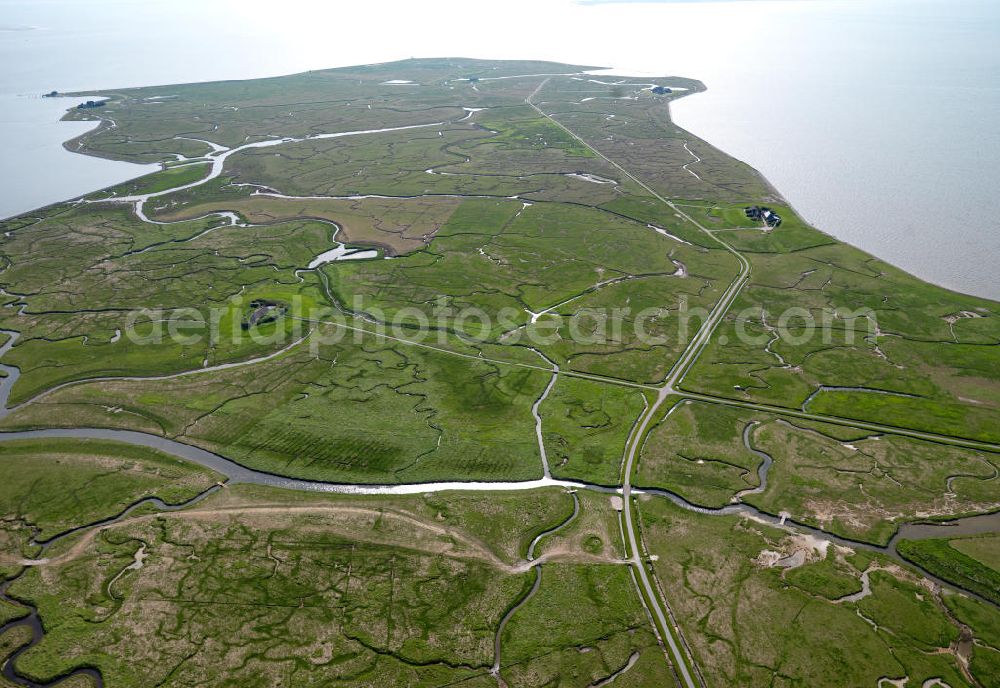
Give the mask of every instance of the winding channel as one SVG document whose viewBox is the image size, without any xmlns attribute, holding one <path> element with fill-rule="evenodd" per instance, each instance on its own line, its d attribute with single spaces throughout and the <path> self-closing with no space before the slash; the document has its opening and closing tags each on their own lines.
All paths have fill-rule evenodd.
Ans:
<svg viewBox="0 0 1000 688">
<path fill-rule="evenodd" d="M 157 450 L 211 469 L 225 476 L 229 484 L 245 483 L 300 491 L 355 495 L 409 495 L 448 491 L 490 492 L 495 491 L 520 491 L 551 487 L 574 489 L 585 489 L 613 493 L 618 489 L 576 481 L 547 478 L 518 481 L 450 481 L 390 484 L 363 484 L 314 481 L 292 478 L 250 468 L 207 450 L 164 437 L 143 432 L 102 428 L 52 428 L 52 429 L 0 432 L 0 442 L 42 439 L 94 439 L 115 441 Z"/>
<path fill-rule="evenodd" d="M 539 350 L 532 348 L 531 350 L 552 366 L 552 375 L 547 385 L 542 393 L 532 406 L 531 411 L 533 417 L 535 421 L 537 439 L 542 466 L 544 479 L 551 479 L 552 477 L 545 447 L 543 433 L 543 421 L 539 411 L 542 404 L 547 398 L 557 381 L 560 369 L 557 364 L 546 356 Z M 529 551 L 529 559 L 531 558 L 530 549 Z"/>
<path fill-rule="evenodd" d="M 45 634 L 37 609 L 33 606 L 9 597 L 6 591 L 17 578 L 11 578 L 0 584 L 0 599 L 19 607 L 26 607 L 30 612 L 25 616 L 10 622 L 0 627 L 0 637 L 15 628 L 26 627 L 31 631 L 31 638 L 3 660 L 3 665 L 0 674 L 10 685 L 23 686 L 27 688 L 51 688 L 79 676 L 86 676 L 96 688 L 104 688 L 104 680 L 100 671 L 92 667 L 79 667 L 47 683 L 38 683 L 18 674 L 15 668 L 16 660 L 25 652 L 39 643 Z"/>
<path fill-rule="evenodd" d="M 509 609 L 502 619 L 496 631 L 494 642 L 494 661 L 490 673 L 497 681 L 499 688 L 507 688 L 507 684 L 500 675 L 501 661 L 501 641 L 503 632 L 507 624 L 517 611 L 530 601 L 540 588 L 542 577 L 542 563 L 536 563 L 533 567 L 535 574 L 534 582 L 526 594 Z M 567 527 L 579 514 L 579 499 L 575 492 L 571 492 L 574 506 L 572 514 L 556 526 L 541 533 L 532 540 L 528 548 L 526 558 L 530 562 L 535 560 L 535 548 L 543 539 Z"/>
<path fill-rule="evenodd" d="M 754 429 L 760 425 L 759 421 L 754 421 L 745 426 L 742 436 L 743 443 L 746 449 L 762 460 L 757 469 L 759 486 L 742 490 L 736 493 L 734 497 L 734 501 L 741 501 L 745 495 L 761 494 L 766 490 L 767 486 L 768 473 L 773 463 L 773 458 L 768 454 L 755 448 L 751 442 L 751 434 Z"/>
<path fill-rule="evenodd" d="M 95 202 L 136 203 L 138 208 L 148 200 L 195 188 L 221 176 L 223 172 L 226 159 L 232 155 L 246 150 L 287 144 L 373 134 L 443 126 L 449 122 L 435 122 L 377 129 L 316 134 L 304 137 L 283 137 L 254 142 L 231 148 L 201 140 L 194 139 L 212 147 L 213 151 L 206 156 L 212 167 L 208 175 L 193 182 L 158 192 L 128 196 L 103 198 Z"/>
<path fill-rule="evenodd" d="M 956 589 L 990 605 L 999 606 L 994 602 L 934 575 L 898 554 L 897 547 L 900 540 L 919 540 L 957 537 L 1000 532 L 1000 511 L 938 522 L 916 521 L 901 524 L 885 546 L 839 536 L 817 527 L 801 522 L 786 514 L 774 515 L 741 501 L 744 496 L 764 493 L 767 487 L 768 476 L 774 458 L 752 445 L 752 432 L 760 423 L 756 421 L 746 424 L 741 438 L 745 448 L 761 460 L 757 470 L 760 485 L 735 493 L 733 503 L 722 507 L 707 507 L 692 503 L 675 492 L 657 488 L 633 488 L 632 492 L 665 498 L 684 510 L 708 516 L 740 516 L 788 531 L 803 533 L 838 546 L 880 553 L 919 570 L 923 576 L 941 586 Z M 667 417 L 684 402 L 675 404 L 667 413 Z"/>
<path fill-rule="evenodd" d="M 0 431 L 0 442 L 45 439 L 90 439 L 115 441 L 156 450 L 210 469 L 224 476 L 227 483 L 236 484 L 243 483 L 310 492 L 361 495 L 407 495 L 446 491 L 518 491 L 552 487 L 572 489 L 586 489 L 610 493 L 619 491 L 615 488 L 577 481 L 552 478 L 547 469 L 541 437 L 541 418 L 538 414 L 538 405 L 544 400 L 555 381 L 558 371 L 557 366 L 545 391 L 533 408 L 544 467 L 544 477 L 533 480 L 511 481 L 448 481 L 388 484 L 340 483 L 299 479 L 250 468 L 216 453 L 172 439 L 146 432 L 105 428 L 56 428 L 16 431 Z M 10 393 L 20 374 L 18 367 L 0 363 L 0 371 L 6 375 L 0 382 L 0 420 L 24 404 L 8 409 L 7 403 Z M 0 348 L 0 360 L 18 340 L 19 333 L 0 329 L 9 338 Z M 240 364 L 222 364 L 226 366 L 248 365 L 259 361 L 254 359 Z M 208 368 L 180 374 L 185 375 L 205 372 Z M 101 524 L 89 524 L 86 528 Z M 115 380 L 130 378 L 108 378 Z"/>
<path fill-rule="evenodd" d="M 98 669 L 86 666 L 75 668 L 47 683 L 40 683 L 16 673 L 16 661 L 26 651 L 41 642 L 44 635 L 44 628 L 36 606 L 12 597 L 8 593 L 8 589 L 20 576 L 16 576 L 0 583 L 0 599 L 13 606 L 23 608 L 29 612 L 25 615 L 0 626 L 0 637 L 14 629 L 24 627 L 29 629 L 31 637 L 11 654 L 2 659 L 3 663 L 0 673 L 6 681 L 13 685 L 23 686 L 27 688 L 51 688 L 79 676 L 87 676 L 96 688 L 104 688 L 103 676 Z M 220 489 L 220 485 L 215 485 L 191 498 L 180 503 L 170 504 L 157 497 L 148 497 L 135 501 L 116 515 L 88 524 L 69 529 L 45 540 L 33 540 L 31 544 L 40 545 L 40 556 L 55 543 L 80 532 L 109 525 L 126 518 L 136 510 L 144 506 L 153 506 L 163 512 L 178 511 L 194 505 Z"/>
</svg>

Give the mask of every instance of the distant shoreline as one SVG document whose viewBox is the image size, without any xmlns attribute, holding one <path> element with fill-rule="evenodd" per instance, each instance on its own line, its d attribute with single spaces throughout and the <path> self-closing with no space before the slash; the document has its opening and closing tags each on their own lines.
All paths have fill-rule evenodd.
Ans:
<svg viewBox="0 0 1000 688">
<path fill-rule="evenodd" d="M 680 77 L 695 82 L 698 86 L 665 103 L 671 123 L 704 145 L 750 168 L 776 197 L 776 201 L 788 206 L 809 226 L 836 241 L 848 245 L 921 281 L 950 292 L 995 301 L 1000 301 L 997 297 L 960 290 L 916 273 L 853 243 L 814 225 L 792 204 L 776 185 L 755 166 L 739 158 L 680 125 L 674 117 L 673 102 L 708 91 L 708 87 L 701 81 L 688 77 Z M 81 147 L 87 138 L 112 126 L 106 117 L 101 117 L 98 110 L 76 110 L 71 106 L 66 108 L 60 122 L 96 122 L 95 126 L 61 143 L 66 152 L 116 163 L 125 163 L 138 166 L 142 164 Z M 156 171 L 156 169 L 142 169 L 132 176 L 71 197 L 57 200 L 0 219 L 6 221 L 56 205 L 67 202 L 129 182 Z M 62 93 L 50 100 L 67 99 L 73 100 L 103 98 L 108 99 L 122 95 L 116 90 L 91 89 L 93 90 Z M 668 76 L 653 77 L 629 75 L 624 70 L 614 73 L 617 77 L 634 79 L 651 78 L 672 78 Z M 189 85 L 193 83 L 217 83 L 213 82 L 190 82 L 182 84 L 160 84 L 135 88 L 164 88 Z M 226 83 L 278 77 L 251 77 L 244 79 L 229 79 Z M 587 72 L 598 71 L 612 72 L 615 68 L 588 67 Z M 163 169 L 163 163 L 150 163 L 149 167 Z M 102 91 L 101 95 L 93 94 Z"/>
</svg>

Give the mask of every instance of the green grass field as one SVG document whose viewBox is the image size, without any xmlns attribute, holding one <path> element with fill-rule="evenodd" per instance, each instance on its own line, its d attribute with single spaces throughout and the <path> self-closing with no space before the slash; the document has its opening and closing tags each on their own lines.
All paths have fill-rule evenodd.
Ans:
<svg viewBox="0 0 1000 688">
<path fill-rule="evenodd" d="M 168 504 L 177 504 L 189 500 L 221 480 L 222 476 L 154 450 L 111 441 L 53 439 L 49 440 L 22 440 L 0 443 L 0 462 L 6 478 L 0 486 L 0 511 L 5 525 L 2 531 L 5 542 L 3 564 L 6 571 L 19 556 L 30 556 L 35 548 L 31 541 L 44 541 L 71 529 L 113 516 L 143 498 L 156 496 Z"/>
<path fill-rule="evenodd" d="M 238 679 L 242 685 L 270 685 L 273 680 L 291 680 L 297 685 L 382 681 L 427 685 L 483 677 L 493 662 L 493 642 L 500 619 L 522 594 L 533 573 L 514 570 L 532 536 L 566 518 L 567 497 L 556 489 L 520 495 L 431 495 L 400 498 L 328 497 L 238 485 L 223 491 L 187 511 L 136 516 L 52 552 L 50 565 L 31 569 L 11 588 L 12 595 L 36 605 L 46 620 L 46 639 L 19 659 L 19 670 L 42 681 L 81 664 L 99 667 L 105 680 L 123 686 Z M 544 564 L 545 585 L 507 627 L 502 638 L 503 673 L 522 685 L 578 685 L 581 676 L 598 681 L 637 652 L 656 648 L 624 566 L 608 562 L 583 566 L 593 555 L 564 548 L 559 563 Z M 555 612 L 568 603 L 578 611 L 576 625 L 566 627 Z M 595 652 L 583 663 L 574 661 L 581 641 L 593 644 Z M 127 569 L 141 550 L 141 567 Z M 666 666 L 661 663 L 652 673 L 663 677 Z M 560 634 L 544 633 L 543 627 L 561 628 Z M 139 646 L 144 662 L 134 662 Z"/>
<path fill-rule="evenodd" d="M 996 537 L 982 537 L 957 540 L 936 539 L 912 541 L 901 539 L 896 548 L 903 557 L 944 579 L 1000 605 L 1000 570 Z"/>
<path fill-rule="evenodd" d="M 195 182 L 205 177 L 211 169 L 207 163 L 195 163 L 176 166 L 170 166 L 160 171 L 150 174 L 109 190 L 116 195 L 138 195 L 159 193 Z M 103 197 L 98 193 L 97 198 Z"/>
<path fill-rule="evenodd" d="M 709 685 L 763 685 L 778 677 L 787 685 L 832 686 L 876 684 L 880 678 L 908 677 L 918 683 L 938 677 L 950 685 L 970 685 L 948 647 L 960 635 L 959 623 L 946 612 L 945 604 L 960 604 L 969 612 L 961 615 L 975 637 L 989 643 L 996 632 L 996 609 L 986 604 L 933 591 L 921 583 L 918 576 L 878 556 L 862 562 L 834 545 L 823 551 L 789 533 L 735 517 L 707 517 L 683 511 L 665 501 L 652 499 L 639 502 L 649 552 L 657 557 L 651 567 L 668 587 L 667 596 Z M 785 555 L 804 551 L 806 563 L 790 569 L 767 565 L 766 551 Z M 854 602 L 837 599 L 861 590 L 859 565 L 869 570 L 871 593 Z M 988 686 L 993 679 L 988 661 L 972 664 L 974 678 Z"/>
<path fill-rule="evenodd" d="M 675 619 L 694 674 L 710 686 L 932 685 L 990 685 L 1000 670 L 996 607 L 929 583 L 922 570 L 1000 604 L 996 536 L 900 543 L 900 555 L 829 544 L 828 534 L 883 546 L 904 522 L 988 513 L 1000 507 L 1000 304 L 937 288 L 809 226 L 756 171 L 672 123 L 670 103 L 707 88 L 693 79 L 632 79 L 607 84 L 578 65 L 441 58 L 322 70 L 279 78 L 169 86 L 116 90 L 100 114 L 115 119 L 70 143 L 73 151 L 164 168 L 86 198 L 0 221 L 0 328 L 19 335 L 1 363 L 18 369 L 0 429 L 105 428 L 141 431 L 201 447 L 248 467 L 281 476 L 355 484 L 539 480 L 547 460 L 553 478 L 588 483 L 571 495 L 561 488 L 339 498 L 234 484 L 181 511 L 162 513 L 148 503 L 109 527 L 83 529 L 43 550 L 34 541 L 111 517 L 146 496 L 178 504 L 223 478 L 162 454 L 112 442 L 62 440 L 0 443 L 3 562 L 12 597 L 37 606 L 46 633 L 16 664 L 22 676 L 44 683 L 78 666 L 97 667 L 108 686 L 275 685 L 493 686 L 494 642 L 500 633 L 500 680 L 512 686 L 671 686 L 678 658 L 659 646 L 628 546 L 618 487 L 665 489 L 699 508 L 739 507 L 814 527 L 823 538 L 745 518 L 684 511 L 661 496 L 636 500 L 640 559 Z M 768 205 L 785 218 L 772 232 L 745 218 L 746 205 Z M 16 629 L 0 638 L 2 657 L 26 641 Z M 323 263 L 338 242 L 367 252 Z M 261 304 L 280 304 L 282 315 L 253 321 Z M 208 180 L 209 159 L 225 150 L 222 173 Z M 22 616 L 26 606 L 0 604 L 0 620 Z M 122 197 L 157 193 L 139 209 Z M 96 113 L 73 109 L 66 119 L 90 120 Z"/>
</svg>

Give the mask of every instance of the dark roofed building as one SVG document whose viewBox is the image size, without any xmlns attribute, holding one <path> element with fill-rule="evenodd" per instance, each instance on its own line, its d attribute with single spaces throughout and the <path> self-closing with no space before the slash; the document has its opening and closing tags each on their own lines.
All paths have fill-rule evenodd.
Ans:
<svg viewBox="0 0 1000 688">
<path fill-rule="evenodd" d="M 744 209 L 747 218 L 752 220 L 761 221 L 771 228 L 775 228 L 781 224 L 781 217 L 771 209 L 767 207 L 749 206 Z"/>
<path fill-rule="evenodd" d="M 278 302 L 260 299 L 252 301 L 249 305 L 249 312 L 241 324 L 242 329 L 247 330 L 253 327 L 274 321 L 283 316 L 286 311 L 286 307 L 282 304 Z"/>
</svg>

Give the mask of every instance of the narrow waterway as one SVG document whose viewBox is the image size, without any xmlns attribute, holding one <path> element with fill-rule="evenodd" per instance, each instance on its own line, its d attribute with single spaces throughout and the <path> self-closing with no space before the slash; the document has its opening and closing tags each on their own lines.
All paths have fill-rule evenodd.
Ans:
<svg viewBox="0 0 1000 688">
<path fill-rule="evenodd" d="M 28 615 L 7 623 L 0 628 L 0 636 L 15 629 L 25 627 L 30 630 L 31 636 L 28 642 L 3 659 L 3 664 L 0 674 L 8 684 L 30 688 L 52 688 L 72 678 L 84 676 L 97 688 L 103 688 L 104 684 L 103 677 L 97 669 L 90 667 L 79 667 L 47 683 L 36 682 L 18 674 L 15 668 L 17 659 L 28 650 L 41 642 L 44 635 L 44 629 L 36 607 L 14 599 L 8 595 L 8 587 L 17 579 L 10 579 L 0 584 L 0 599 L 13 606 L 28 609 Z"/>
<path fill-rule="evenodd" d="M 733 499 L 738 502 L 748 495 L 761 494 L 765 492 L 767 487 L 768 474 L 774 459 L 768 454 L 755 448 L 751 442 L 751 435 L 753 430 L 759 426 L 759 421 L 754 421 L 745 426 L 742 436 L 742 440 L 746 449 L 758 457 L 761 461 L 757 471 L 758 477 L 758 486 L 737 492 Z"/>
<path fill-rule="evenodd" d="M 530 348 L 547 363 L 552 366 L 552 375 L 550 379 L 542 393 L 532 406 L 531 412 L 535 422 L 536 435 L 543 471 L 543 478 L 548 479 L 552 478 L 549 464 L 545 447 L 543 432 L 543 422 L 540 412 L 540 408 L 550 393 L 557 381 L 559 373 L 559 366 L 537 349 Z"/>
<path fill-rule="evenodd" d="M 1000 533 L 1000 512 L 971 516 L 948 521 L 903 523 L 888 544 L 888 549 L 895 553 L 898 540 L 919 540 L 935 538 L 949 538 L 996 533 Z"/>
<path fill-rule="evenodd" d="M 494 640 L 494 661 L 490 672 L 497 681 L 499 688 L 505 688 L 508 686 L 500 674 L 501 664 L 501 644 L 503 631 L 514 614 L 532 599 L 540 587 L 542 579 L 542 564 L 538 563 L 533 566 L 535 577 L 531 588 L 506 613 L 498 626 Z M 526 556 L 528 562 L 535 561 L 535 548 L 545 538 L 563 529 L 576 519 L 579 514 L 580 505 L 578 496 L 572 491 L 573 507 L 573 512 L 563 521 L 552 528 L 542 532 L 533 539 L 529 545 Z"/>
<path fill-rule="evenodd" d="M 305 137 L 285 137 L 253 142 L 230 148 L 207 141 L 201 141 L 213 149 L 206 157 L 211 164 L 210 174 L 193 182 L 165 190 L 152 193 L 117 197 L 112 196 L 100 200 L 121 203 L 143 204 L 152 199 L 199 187 L 220 176 L 224 170 L 225 162 L 230 156 L 248 150 L 295 143 L 391 132 L 397 132 L 431 127 L 444 126 L 446 121 L 366 130 L 361 130 L 316 134 Z"/>
<path fill-rule="evenodd" d="M 547 478 L 518 481 L 448 481 L 394 484 L 358 484 L 303 480 L 252 469 L 210 451 L 161 436 L 135 431 L 100 428 L 49 429 L 0 432 L 0 442 L 36 439 L 95 439 L 116 441 L 153 449 L 184 459 L 213 470 L 225 476 L 231 484 L 246 483 L 301 491 L 361 495 L 406 495 L 445 491 L 467 491 L 480 492 L 503 491 L 521 491 L 552 487 L 583 489 L 614 493 L 617 489 L 576 481 Z"/>
</svg>

